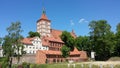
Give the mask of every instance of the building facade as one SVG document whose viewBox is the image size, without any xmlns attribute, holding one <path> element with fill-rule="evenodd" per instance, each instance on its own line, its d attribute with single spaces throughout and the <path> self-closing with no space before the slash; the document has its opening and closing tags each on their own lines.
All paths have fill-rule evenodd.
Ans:
<svg viewBox="0 0 120 68">
<path fill-rule="evenodd" d="M 24 38 L 22 41 L 22 42 L 24 46 L 24 51 L 28 54 L 36 54 L 37 50 L 49 50 L 48 47 L 49 46 L 46 46 L 42 45 L 42 40 L 38 37 L 35 37 L 31 38 Z"/>
</svg>

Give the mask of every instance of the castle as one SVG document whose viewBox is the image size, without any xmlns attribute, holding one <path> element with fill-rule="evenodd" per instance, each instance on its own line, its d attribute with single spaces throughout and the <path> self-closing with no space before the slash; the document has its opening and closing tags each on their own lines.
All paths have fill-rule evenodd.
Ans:
<svg viewBox="0 0 120 68">
<path fill-rule="evenodd" d="M 24 52 L 25 50 L 27 54 L 34 54 L 36 55 L 35 59 L 37 64 L 53 63 L 63 62 L 67 59 L 68 61 L 71 60 L 76 62 L 80 61 L 84 61 L 87 60 L 87 55 L 85 51 L 78 51 L 77 48 L 74 48 L 74 50 L 70 52 L 70 56 L 68 58 L 64 59 L 66 58 L 62 57 L 62 54 L 60 50 L 63 45 L 64 47 L 64 42 L 61 40 L 60 35 L 61 35 L 63 31 L 54 29 L 51 28 L 51 22 L 47 17 L 44 9 L 40 18 L 37 22 L 37 32 L 40 33 L 41 37 L 39 38 L 40 37 L 28 38 L 24 38 L 22 42 L 23 43 L 25 48 L 24 47 Z M 70 34 L 75 38 L 77 37 L 74 32 L 75 31 L 70 32 Z"/>
</svg>

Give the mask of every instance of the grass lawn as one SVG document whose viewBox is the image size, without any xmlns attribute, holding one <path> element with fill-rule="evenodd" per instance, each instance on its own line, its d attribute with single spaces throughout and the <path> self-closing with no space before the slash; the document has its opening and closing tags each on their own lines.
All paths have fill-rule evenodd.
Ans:
<svg viewBox="0 0 120 68">
<path fill-rule="evenodd" d="M 100 66 L 102 66 L 102 68 L 112 68 L 112 65 L 107 65 L 109 64 L 105 65 L 100 65 L 89 64 L 79 63 L 75 63 L 75 65 L 73 64 L 67 65 L 69 64 L 48 64 L 40 65 L 40 68 L 100 68 Z M 120 68 L 120 65 L 118 64 L 113 66 L 115 67 L 113 68 Z"/>
<path fill-rule="evenodd" d="M 100 68 L 102 66 L 102 68 L 112 68 L 113 66 L 114 68 L 120 68 L 120 63 L 116 62 L 117 64 L 114 65 L 112 63 L 114 63 L 114 62 L 111 63 L 111 62 L 105 62 L 104 61 L 102 62 L 100 61 L 101 62 L 98 61 L 93 63 L 93 64 L 91 62 L 79 62 L 79 63 L 68 64 L 68 63 L 40 64 L 39 66 L 38 64 L 30 64 L 30 68 Z M 112 64 L 112 65 L 111 64 Z"/>
</svg>

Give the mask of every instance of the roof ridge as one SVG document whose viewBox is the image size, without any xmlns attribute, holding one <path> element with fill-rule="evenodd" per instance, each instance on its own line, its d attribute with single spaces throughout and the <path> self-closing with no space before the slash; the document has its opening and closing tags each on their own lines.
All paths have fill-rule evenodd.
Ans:
<svg viewBox="0 0 120 68">
<path fill-rule="evenodd" d="M 63 32 L 63 30 L 54 29 L 50 29 L 53 30 L 59 31 Z"/>
</svg>

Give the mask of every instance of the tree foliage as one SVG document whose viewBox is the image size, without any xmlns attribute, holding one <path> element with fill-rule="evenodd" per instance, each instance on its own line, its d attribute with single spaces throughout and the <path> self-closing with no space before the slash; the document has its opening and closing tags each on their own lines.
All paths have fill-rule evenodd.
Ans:
<svg viewBox="0 0 120 68">
<path fill-rule="evenodd" d="M 62 56 L 66 58 L 67 57 L 69 56 L 70 48 L 65 45 L 61 48 Z"/>
<path fill-rule="evenodd" d="M 71 35 L 69 32 L 65 31 L 63 31 L 61 36 L 60 36 L 62 40 L 67 47 L 70 47 L 71 52 L 74 48 L 75 40 Z"/>
<path fill-rule="evenodd" d="M 80 36 L 75 39 L 76 41 L 76 45 L 79 51 L 80 50 L 88 50 L 86 49 L 90 46 L 88 46 L 89 42 L 89 37 L 85 36 Z"/>
<path fill-rule="evenodd" d="M 81 51 L 82 50 L 87 51 L 87 52 L 90 57 L 90 53 L 92 49 L 91 43 L 89 39 L 89 36 L 80 36 L 76 38 L 75 41 L 76 44 L 75 44 L 78 50 Z"/>
<path fill-rule="evenodd" d="M 2 38 L 0 38 L 0 46 L 2 43 Z"/>
<path fill-rule="evenodd" d="M 9 34 L 5 36 L 3 44 L 3 50 L 5 57 L 7 57 L 9 59 L 8 62 L 9 60 L 8 64 L 9 62 L 11 66 L 12 61 L 12 57 L 16 55 L 17 59 L 18 59 L 18 63 L 19 63 L 20 57 L 23 53 L 23 48 L 24 48 L 21 42 L 22 37 L 23 38 L 21 34 L 22 30 L 21 29 L 21 24 L 22 23 L 18 22 L 13 23 L 15 22 L 11 23 L 11 24 L 7 29 L 8 33 Z"/>
<path fill-rule="evenodd" d="M 70 51 L 74 50 L 75 40 L 71 35 L 69 32 L 65 31 L 63 31 L 61 36 L 60 36 L 65 45 L 61 48 L 62 53 L 63 57 L 68 57 L 69 51 Z"/>
<path fill-rule="evenodd" d="M 40 34 L 38 32 L 34 32 L 30 31 L 28 34 L 30 35 L 27 37 L 37 37 L 35 36 L 40 37 Z"/>
<path fill-rule="evenodd" d="M 96 59 L 99 60 L 107 60 L 111 55 L 114 49 L 114 34 L 111 30 L 111 26 L 107 23 L 108 22 L 104 20 L 100 20 L 98 21 L 91 21 L 89 25 L 91 31 L 90 32 L 90 40 L 92 44 L 93 48 L 93 49 L 96 53 Z"/>
<path fill-rule="evenodd" d="M 120 56 L 120 23 L 118 23 L 115 36 L 116 44 L 114 51 L 115 51 L 114 54 L 116 56 Z"/>
</svg>

